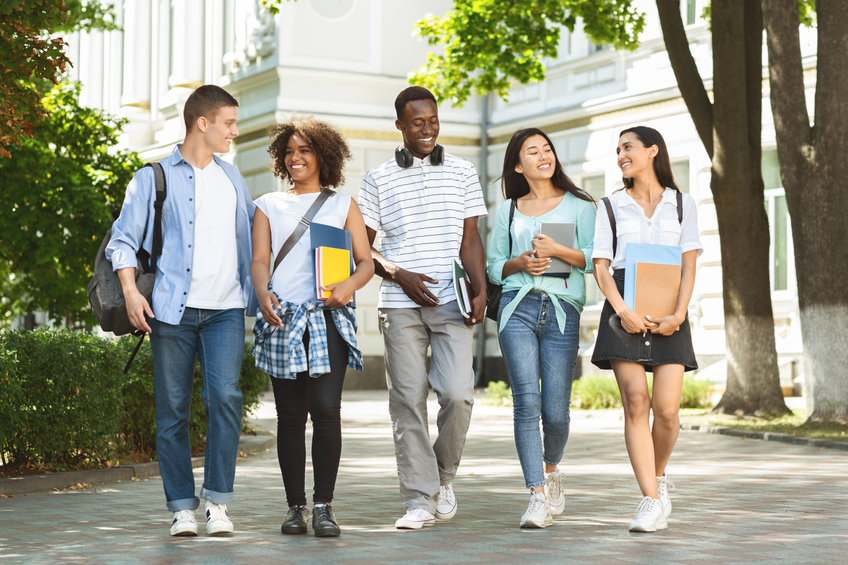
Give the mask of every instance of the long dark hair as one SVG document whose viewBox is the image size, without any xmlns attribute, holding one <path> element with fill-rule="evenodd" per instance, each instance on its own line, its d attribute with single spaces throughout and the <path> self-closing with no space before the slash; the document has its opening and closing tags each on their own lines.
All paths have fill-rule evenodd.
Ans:
<svg viewBox="0 0 848 565">
<path fill-rule="evenodd" d="M 655 129 L 645 126 L 636 126 L 620 131 L 619 138 L 627 133 L 633 133 L 642 143 L 644 147 L 657 146 L 658 152 L 656 156 L 653 160 L 653 169 L 659 183 L 664 187 L 671 188 L 680 192 L 680 190 L 676 183 L 672 172 L 668 150 L 662 135 Z M 625 188 L 632 188 L 634 184 L 634 179 L 622 177 Z"/>
<path fill-rule="evenodd" d="M 515 171 L 515 167 L 519 164 L 521 148 L 525 140 L 534 135 L 541 135 L 550 146 L 555 158 L 555 168 L 551 183 L 557 188 L 566 191 L 583 200 L 594 202 L 593 198 L 586 192 L 579 188 L 575 184 L 566 174 L 558 158 L 554 144 L 544 132 L 537 128 L 526 128 L 517 131 L 510 140 L 505 153 L 501 181 L 501 187 L 505 199 L 516 199 L 528 194 L 530 190 L 529 185 L 524 175 Z"/>
</svg>

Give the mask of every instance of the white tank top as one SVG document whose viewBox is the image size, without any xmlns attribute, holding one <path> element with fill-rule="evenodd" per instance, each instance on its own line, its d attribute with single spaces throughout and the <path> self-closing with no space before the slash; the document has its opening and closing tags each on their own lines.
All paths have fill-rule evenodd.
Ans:
<svg viewBox="0 0 848 565">
<path fill-rule="evenodd" d="M 297 243 L 286 256 L 273 274 L 271 281 L 272 288 L 282 300 L 298 304 L 316 299 L 314 253 L 311 247 L 310 231 L 308 227 Z M 271 229 L 271 268 L 281 246 L 286 241 L 308 209 L 317 198 L 319 193 L 296 195 L 290 192 L 272 192 L 261 196 L 255 202 L 256 206 L 268 217 Z M 351 200 L 350 196 L 336 193 L 327 199 L 311 221 L 344 229 Z"/>
</svg>

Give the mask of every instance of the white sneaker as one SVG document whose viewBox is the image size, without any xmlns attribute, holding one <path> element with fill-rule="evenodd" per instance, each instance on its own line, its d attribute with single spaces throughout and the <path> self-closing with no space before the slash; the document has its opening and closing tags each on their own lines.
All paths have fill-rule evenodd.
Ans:
<svg viewBox="0 0 848 565">
<path fill-rule="evenodd" d="M 394 526 L 399 529 L 420 529 L 426 526 L 433 526 L 435 522 L 435 518 L 434 515 L 422 508 L 410 508 L 403 517 L 397 520 Z"/>
<path fill-rule="evenodd" d="M 181 510 L 174 513 L 173 521 L 170 528 L 170 536 L 196 536 L 198 531 L 198 525 L 193 510 Z"/>
<path fill-rule="evenodd" d="M 232 533 L 234 529 L 233 524 L 228 515 L 226 504 L 217 504 L 206 501 L 205 505 L 206 517 L 206 530 L 208 535 L 214 535 Z"/>
<path fill-rule="evenodd" d="M 520 525 L 521 528 L 544 528 L 553 524 L 553 520 L 545 494 L 533 490 L 531 494 L 530 501 L 527 509 L 521 518 Z"/>
<path fill-rule="evenodd" d="M 564 510 L 565 502 L 564 492 L 562 486 L 562 474 L 557 470 L 546 475 L 545 493 L 547 497 L 550 514 L 554 516 L 561 514 Z"/>
<path fill-rule="evenodd" d="M 672 504 L 670 500 L 669 491 L 674 488 L 664 474 L 662 477 L 657 477 L 657 487 L 658 497 L 662 506 L 665 519 L 670 516 L 672 509 Z"/>
<path fill-rule="evenodd" d="M 436 510 L 435 517 L 440 520 L 449 520 L 455 516 L 457 509 L 457 501 L 451 484 L 441 485 Z"/>
<path fill-rule="evenodd" d="M 663 513 L 661 501 L 647 496 L 642 499 L 637 509 L 633 520 L 630 525 L 629 530 L 633 532 L 652 532 L 667 529 L 667 522 Z"/>
</svg>

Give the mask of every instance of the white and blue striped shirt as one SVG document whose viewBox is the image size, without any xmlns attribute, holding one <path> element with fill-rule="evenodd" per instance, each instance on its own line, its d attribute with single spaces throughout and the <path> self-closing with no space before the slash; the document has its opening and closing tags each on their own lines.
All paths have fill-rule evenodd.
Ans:
<svg viewBox="0 0 848 565">
<path fill-rule="evenodd" d="M 366 226 L 375 230 L 381 238 L 380 251 L 385 258 L 406 270 L 424 274 L 438 281 L 430 289 L 442 305 L 455 299 L 452 283 L 452 260 L 459 256 L 465 218 L 487 215 L 487 211 L 476 169 L 471 162 L 445 153 L 443 165 L 431 165 L 428 157 L 422 160 L 415 157 L 412 167 L 401 169 L 393 159 L 367 172 L 363 179 L 358 201 Z M 380 291 L 378 308 L 415 308 L 420 307 L 407 296 L 398 284 L 384 279 Z"/>
</svg>

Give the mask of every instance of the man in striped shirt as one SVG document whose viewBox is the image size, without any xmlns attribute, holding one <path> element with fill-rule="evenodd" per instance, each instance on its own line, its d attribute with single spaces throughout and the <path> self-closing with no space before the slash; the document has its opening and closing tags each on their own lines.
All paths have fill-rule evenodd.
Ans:
<svg viewBox="0 0 848 565">
<path fill-rule="evenodd" d="M 396 126 L 403 136 L 403 146 L 397 149 L 395 157 L 365 174 L 358 200 L 372 247 L 378 230 L 381 234 L 380 250 L 372 248 L 376 273 L 383 278 L 378 302 L 381 330 L 384 336 L 386 369 L 401 496 L 406 514 L 395 523 L 398 529 L 418 529 L 435 524 L 435 518 L 451 519 L 456 512 L 456 499 L 451 485 L 461 458 L 473 404 L 472 326 L 483 321 L 486 299 L 484 253 L 476 218 L 488 213 L 474 165 L 465 160 L 446 153 L 436 142 L 439 131 L 438 107 L 434 96 L 425 88 L 414 86 L 401 91 L 395 102 Z M 458 308 L 452 282 L 452 260 L 459 257 L 472 281 L 471 315 L 465 319 Z M 426 404 L 429 384 L 436 393 L 440 407 L 437 421 L 439 434 L 434 443 L 430 443 Z M 425 368 L 428 346 L 432 353 L 430 372 Z"/>
</svg>

